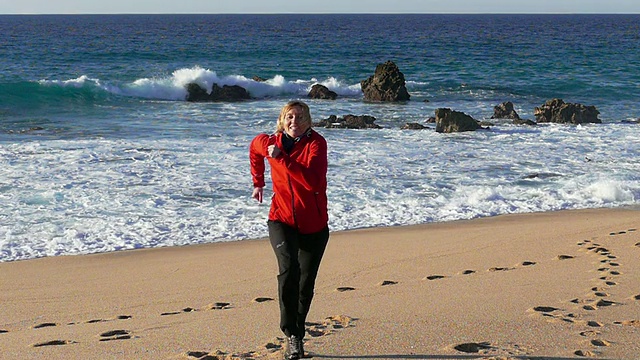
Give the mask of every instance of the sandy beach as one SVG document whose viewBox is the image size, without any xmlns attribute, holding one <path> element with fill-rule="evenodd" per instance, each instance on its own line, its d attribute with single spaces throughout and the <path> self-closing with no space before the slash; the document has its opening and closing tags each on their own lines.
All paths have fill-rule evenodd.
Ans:
<svg viewBox="0 0 640 360">
<path fill-rule="evenodd" d="M 320 271 L 305 340 L 305 349 L 316 359 L 562 359 L 585 358 L 612 359 L 639 359 L 640 351 L 640 211 L 624 209 L 600 209 L 515 215 L 405 227 L 377 228 L 332 233 Z M 75 256 L 65 256 L 0 263 L 1 302 L 0 333 L 0 359 L 277 359 L 282 357 L 283 338 L 278 327 L 278 305 L 276 297 L 276 261 L 269 244 L 265 239 Z"/>
</svg>

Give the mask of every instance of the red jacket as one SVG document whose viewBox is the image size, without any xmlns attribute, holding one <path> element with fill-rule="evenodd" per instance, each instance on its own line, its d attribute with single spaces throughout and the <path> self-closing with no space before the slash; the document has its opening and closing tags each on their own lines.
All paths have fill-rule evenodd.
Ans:
<svg viewBox="0 0 640 360">
<path fill-rule="evenodd" d="M 282 150 L 282 133 L 270 135 L 262 134 L 255 137 L 251 143 L 249 153 L 252 179 L 254 187 L 264 187 L 265 158 L 267 158 L 271 167 L 271 175 L 273 186 L 273 192 L 269 220 L 278 221 L 297 228 L 300 233 L 306 234 L 318 232 L 328 225 L 327 198 L 326 194 L 327 180 L 326 176 L 328 165 L 326 140 L 311 128 L 306 134 L 301 136 L 288 154 L 283 151 L 275 158 L 267 157 L 267 147 L 274 144 Z"/>
</svg>

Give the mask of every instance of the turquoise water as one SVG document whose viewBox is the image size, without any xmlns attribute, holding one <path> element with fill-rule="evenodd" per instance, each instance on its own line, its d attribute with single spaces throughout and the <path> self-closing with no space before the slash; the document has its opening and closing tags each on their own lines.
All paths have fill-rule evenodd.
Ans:
<svg viewBox="0 0 640 360">
<path fill-rule="evenodd" d="M 309 100 L 315 121 L 333 115 L 373 115 L 383 130 L 320 130 L 329 142 L 329 194 L 331 230 L 436 222 L 520 212 L 637 205 L 640 196 L 639 125 L 630 122 L 640 117 L 640 15 L 72 15 L 0 16 L 0 261 L 46 256 L 266 237 L 265 222 L 268 206 L 252 202 L 246 145 L 256 133 L 273 131 L 279 109 L 288 99 L 304 98 L 313 84 L 322 83 L 340 95 L 336 101 Z M 578 126 L 551 124 L 523 128 L 500 120 L 488 131 L 460 134 L 438 134 L 433 131 L 401 131 L 406 122 L 424 123 L 441 106 L 464 112 L 480 120 L 490 120 L 495 105 L 511 100 L 522 118 L 534 119 L 533 110 L 552 97 L 598 107 L 603 124 Z M 365 103 L 359 84 L 387 59 L 395 62 L 404 74 L 412 101 L 402 104 Z M 188 83 L 243 85 L 254 99 L 239 103 L 187 103 L 184 86 Z M 253 75 L 265 78 L 265 82 L 252 81 Z"/>
</svg>

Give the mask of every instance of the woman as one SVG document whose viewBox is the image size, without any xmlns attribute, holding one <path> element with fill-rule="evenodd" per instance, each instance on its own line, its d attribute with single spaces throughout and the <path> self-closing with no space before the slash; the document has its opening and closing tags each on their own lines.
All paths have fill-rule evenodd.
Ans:
<svg viewBox="0 0 640 360">
<path fill-rule="evenodd" d="M 268 220 L 269 239 L 277 259 L 279 269 L 278 280 L 278 290 L 280 309 L 280 327 L 287 338 L 286 360 L 299 359 L 304 356 L 303 341 L 305 334 L 305 322 L 314 292 L 314 287 L 320 263 L 329 238 L 326 188 L 327 188 L 327 142 L 320 134 L 313 130 L 309 106 L 302 101 L 291 101 L 283 107 L 278 119 L 275 133 L 271 135 L 261 134 L 254 138 L 250 146 L 250 161 L 252 178 L 254 187 L 252 197 L 262 203 L 263 196 L 265 164 L 264 159 L 268 160 L 271 170 L 273 192 Z"/>
</svg>

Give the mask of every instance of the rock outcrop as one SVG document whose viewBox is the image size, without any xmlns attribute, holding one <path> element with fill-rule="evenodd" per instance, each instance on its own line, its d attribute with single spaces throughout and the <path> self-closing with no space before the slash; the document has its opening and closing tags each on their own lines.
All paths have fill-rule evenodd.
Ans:
<svg viewBox="0 0 640 360">
<path fill-rule="evenodd" d="M 364 94 L 364 99 L 368 101 L 396 102 L 409 100 L 410 96 L 406 88 L 406 84 L 404 76 L 395 63 L 388 61 L 383 64 L 377 65 L 374 75 L 365 80 L 361 81 L 361 88 Z"/>
<path fill-rule="evenodd" d="M 335 115 L 330 115 L 330 117 L 313 124 L 314 126 L 328 128 L 337 128 L 360 129 L 380 129 L 381 127 L 374 123 L 376 119 L 372 116 L 364 115 L 360 115 L 358 116 L 349 114 L 339 118 Z"/>
<path fill-rule="evenodd" d="M 555 123 L 569 123 L 573 124 L 592 123 L 601 123 L 601 119 L 598 119 L 599 112 L 595 106 L 587 106 L 580 104 L 566 103 L 561 99 L 550 99 L 543 105 L 534 109 L 534 114 L 538 123 L 546 123 L 550 122 Z"/>
<path fill-rule="evenodd" d="M 221 87 L 214 83 L 210 92 L 209 92 L 198 84 L 194 83 L 190 83 L 186 85 L 187 93 L 186 100 L 192 102 L 205 102 L 228 101 L 236 101 L 247 100 L 251 98 L 248 92 L 243 87 L 236 85 L 225 85 Z"/>
<path fill-rule="evenodd" d="M 462 112 L 454 111 L 448 108 L 439 108 L 435 110 L 436 126 L 436 132 L 443 133 L 463 132 L 468 131 L 474 131 L 482 128 L 478 122 L 470 116 Z"/>
<path fill-rule="evenodd" d="M 407 123 L 400 128 L 403 130 L 418 130 L 427 129 L 429 128 L 421 124 L 413 122 L 409 123 Z"/>
<path fill-rule="evenodd" d="M 507 101 L 495 106 L 494 109 L 494 113 L 491 118 L 494 119 L 521 119 L 517 113 L 514 109 L 513 102 Z"/>
<path fill-rule="evenodd" d="M 335 100 L 337 97 L 337 93 L 333 91 L 332 91 L 325 86 L 320 84 L 314 84 L 311 89 L 307 96 L 310 98 L 316 99 L 320 99 Z"/>
</svg>

